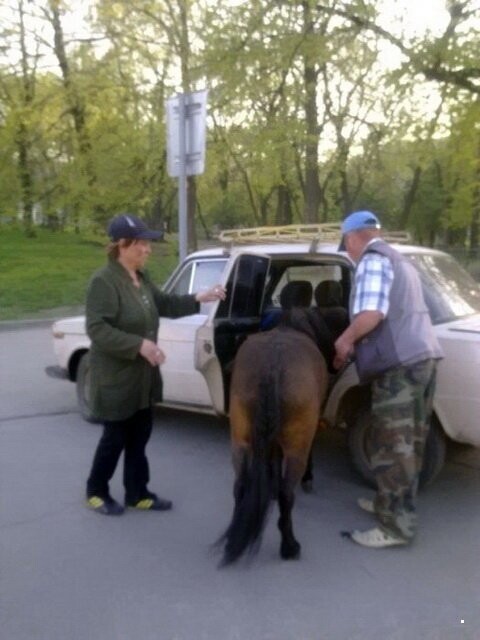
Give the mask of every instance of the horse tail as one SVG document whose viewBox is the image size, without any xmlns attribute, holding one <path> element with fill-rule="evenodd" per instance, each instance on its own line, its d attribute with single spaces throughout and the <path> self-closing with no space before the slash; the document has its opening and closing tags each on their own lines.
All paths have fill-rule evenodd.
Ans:
<svg viewBox="0 0 480 640">
<path fill-rule="evenodd" d="M 281 386 L 282 374 L 278 367 L 273 367 L 271 372 L 258 386 L 258 403 L 253 422 L 251 452 L 245 452 L 235 486 L 235 504 L 231 523 L 218 543 L 224 544 L 224 554 L 221 562 L 222 566 L 235 562 L 247 551 L 253 554 L 258 552 L 271 500 L 276 488 L 281 460 L 273 441 L 281 426 Z"/>
</svg>

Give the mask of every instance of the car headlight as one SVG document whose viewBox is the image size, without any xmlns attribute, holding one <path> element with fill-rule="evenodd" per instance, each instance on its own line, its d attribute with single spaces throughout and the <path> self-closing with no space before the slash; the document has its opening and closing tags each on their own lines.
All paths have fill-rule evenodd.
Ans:
<svg viewBox="0 0 480 640">
<path fill-rule="evenodd" d="M 65 337 L 65 333 L 64 332 L 57 329 L 53 329 L 52 331 L 53 337 L 58 339 L 62 339 Z"/>
</svg>

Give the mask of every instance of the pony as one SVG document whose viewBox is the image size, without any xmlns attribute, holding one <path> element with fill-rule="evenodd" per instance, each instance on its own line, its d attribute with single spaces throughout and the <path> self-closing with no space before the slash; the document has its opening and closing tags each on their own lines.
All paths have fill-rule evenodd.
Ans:
<svg viewBox="0 0 480 640">
<path fill-rule="evenodd" d="M 248 551 L 252 554 L 258 552 L 271 501 L 277 499 L 280 513 L 278 524 L 281 536 L 280 555 L 284 560 L 300 558 L 301 546 L 294 535 L 292 517 L 296 487 L 307 469 L 312 443 L 321 419 L 321 412 L 329 382 L 327 363 L 333 356 L 333 340 L 324 321 L 307 310 L 293 309 L 284 313 L 278 326 L 268 331 L 249 336 L 240 347 L 234 361 L 230 391 L 230 428 L 233 466 L 235 474 L 234 489 L 234 509 L 230 524 L 215 545 L 224 549 L 220 566 L 232 564 Z"/>
</svg>

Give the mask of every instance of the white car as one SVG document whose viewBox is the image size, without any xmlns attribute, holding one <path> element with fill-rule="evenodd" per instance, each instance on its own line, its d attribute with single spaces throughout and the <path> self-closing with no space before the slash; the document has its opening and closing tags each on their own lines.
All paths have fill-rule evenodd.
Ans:
<svg viewBox="0 0 480 640">
<path fill-rule="evenodd" d="M 309 281 L 318 292 L 326 281 L 334 281 L 341 292 L 340 306 L 347 309 L 354 265 L 345 253 L 337 251 L 341 227 L 327 224 L 237 230 L 221 233 L 224 246 L 191 253 L 175 270 L 164 286 L 166 292 L 178 294 L 193 293 L 219 282 L 226 286 L 227 300 L 202 305 L 199 314 L 176 319 L 161 318 L 158 343 L 167 356 L 162 369 L 164 388 L 164 405 L 222 415 L 228 414 L 229 371 L 238 346 L 247 335 L 262 330 L 265 318 L 280 311 L 280 293 L 286 284 L 293 281 Z M 409 240 L 404 233 L 385 237 L 403 254 L 408 256 L 419 270 L 435 330 L 446 356 L 439 366 L 433 422 L 428 441 L 421 483 L 425 484 L 434 478 L 444 464 L 446 436 L 457 441 L 480 447 L 480 286 L 447 253 L 402 243 Z M 369 424 L 369 386 L 359 386 L 355 367 L 353 363 L 339 375 L 332 377 L 331 388 L 323 411 L 327 424 L 346 427 L 353 463 L 363 476 L 371 482 L 365 434 Z M 84 316 L 59 320 L 53 324 L 54 348 L 58 365 L 69 379 L 76 382 L 80 409 L 85 419 L 90 419 L 87 389 L 89 339 L 86 334 Z"/>
</svg>

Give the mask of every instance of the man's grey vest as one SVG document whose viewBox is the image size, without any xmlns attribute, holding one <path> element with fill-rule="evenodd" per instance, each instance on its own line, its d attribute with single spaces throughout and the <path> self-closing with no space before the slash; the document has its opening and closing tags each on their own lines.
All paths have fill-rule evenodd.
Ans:
<svg viewBox="0 0 480 640">
<path fill-rule="evenodd" d="M 406 258 L 381 239 L 368 246 L 365 253 L 378 253 L 387 257 L 392 263 L 394 278 L 390 293 L 387 317 L 372 331 L 356 343 L 355 350 L 357 372 L 361 383 L 365 383 L 389 370 L 398 366 L 413 364 L 431 358 L 437 359 L 444 357 L 441 348 L 434 333 L 429 314 L 423 296 L 420 278 L 413 264 Z"/>
</svg>

